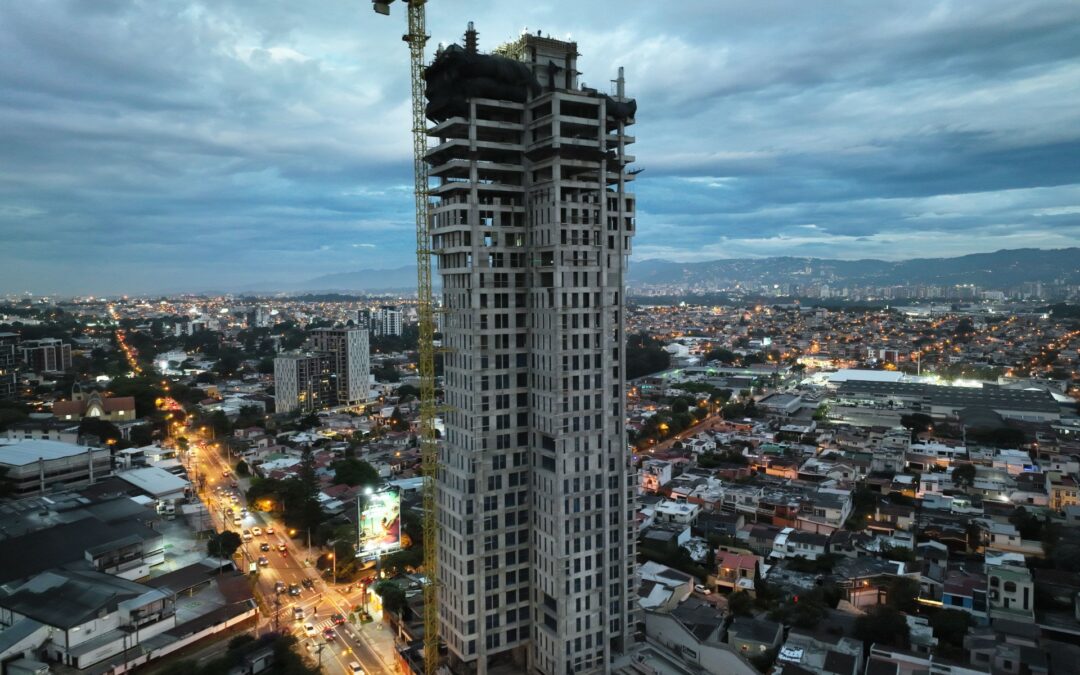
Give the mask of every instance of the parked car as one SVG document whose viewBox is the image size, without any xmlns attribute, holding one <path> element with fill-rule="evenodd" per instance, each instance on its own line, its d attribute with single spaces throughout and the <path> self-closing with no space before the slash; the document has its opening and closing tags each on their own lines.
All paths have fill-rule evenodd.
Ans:
<svg viewBox="0 0 1080 675">
<path fill-rule="evenodd" d="M 709 595 L 713 592 L 708 588 L 699 584 L 694 587 L 695 591 L 704 595 Z"/>
</svg>

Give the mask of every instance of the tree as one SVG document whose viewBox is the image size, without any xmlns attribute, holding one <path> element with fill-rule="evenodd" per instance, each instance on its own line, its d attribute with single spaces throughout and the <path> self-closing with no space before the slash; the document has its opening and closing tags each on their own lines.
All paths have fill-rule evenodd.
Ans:
<svg viewBox="0 0 1080 675">
<path fill-rule="evenodd" d="M 399 586 L 389 581 L 381 581 L 375 586 L 375 591 L 381 598 L 384 610 L 400 615 L 404 611 L 407 606 L 407 601 L 405 593 Z"/>
<path fill-rule="evenodd" d="M 223 559 L 231 558 L 236 551 L 241 545 L 242 541 L 240 535 L 233 531 L 229 530 L 211 535 L 207 542 L 207 551 L 208 555 L 217 557 Z"/>
<path fill-rule="evenodd" d="M 930 618 L 930 623 L 933 629 L 934 635 L 941 643 L 946 644 L 958 650 L 963 648 L 963 642 L 971 622 L 971 615 L 965 611 L 952 609 L 943 609 L 934 613 Z"/>
<path fill-rule="evenodd" d="M 864 615 L 858 617 L 855 622 L 854 633 L 855 637 L 869 644 L 876 643 L 889 645 L 900 648 L 906 648 L 909 640 L 909 629 L 904 614 L 890 605 L 879 605 L 872 608 Z"/>
<path fill-rule="evenodd" d="M 100 443 L 112 445 L 117 444 L 123 439 L 120 431 L 113 423 L 94 417 L 88 417 L 82 419 L 79 425 L 78 436 L 82 438 L 89 436 L 93 436 L 99 439 Z"/>
<path fill-rule="evenodd" d="M 662 349 L 661 345 L 647 334 L 643 332 L 629 336 L 627 340 L 626 353 L 626 360 L 627 378 L 633 379 L 665 370 L 670 367 L 670 354 Z"/>
<path fill-rule="evenodd" d="M 335 482 L 353 486 L 359 485 L 372 486 L 381 484 L 381 478 L 378 472 L 372 465 L 365 461 L 352 458 L 348 458 L 334 463 L 332 467 L 335 473 Z"/>
<path fill-rule="evenodd" d="M 913 438 L 916 433 L 929 430 L 933 427 L 933 421 L 932 417 L 924 413 L 914 413 L 910 414 L 905 414 L 901 415 L 900 422 L 902 426 L 913 431 Z"/>
<path fill-rule="evenodd" d="M 918 609 L 918 598 L 920 590 L 919 582 L 909 577 L 896 577 L 887 584 L 887 605 L 901 612 L 912 613 Z"/>
<path fill-rule="evenodd" d="M 973 486 L 976 475 L 976 467 L 972 464 L 959 464 L 953 470 L 951 476 L 953 484 L 961 488 Z"/>
<path fill-rule="evenodd" d="M 738 360 L 738 356 L 733 352 L 724 348 L 718 348 L 712 350 L 706 354 L 705 362 L 718 361 L 725 364 L 735 364 Z"/>
<path fill-rule="evenodd" d="M 274 372 L 274 358 L 267 356 L 259 360 L 257 367 L 257 372 L 264 375 L 272 375 Z"/>
<path fill-rule="evenodd" d="M 243 355 L 239 352 L 230 348 L 229 350 L 222 351 L 215 366 L 215 371 L 223 377 L 231 377 L 236 375 L 241 368 Z"/>
<path fill-rule="evenodd" d="M 391 364 L 386 364 L 386 365 L 375 367 L 372 371 L 375 376 L 377 381 L 381 382 L 394 383 L 400 381 L 400 376 L 396 368 Z"/>
<path fill-rule="evenodd" d="M 237 476 L 245 477 L 250 476 L 250 470 L 248 465 L 246 461 L 241 460 L 236 464 L 235 468 L 235 472 Z"/>
<path fill-rule="evenodd" d="M 738 591 L 728 595 L 728 609 L 733 615 L 740 616 L 751 616 L 753 608 L 753 600 L 747 592 L 743 591 Z"/>
<path fill-rule="evenodd" d="M 0 401 L 0 431 L 4 431 L 12 425 L 24 421 L 28 418 L 27 408 L 9 401 Z"/>
<path fill-rule="evenodd" d="M 315 473 L 315 466 L 313 454 L 310 448 L 304 448 L 299 467 L 298 476 L 300 495 L 300 501 L 298 514 L 301 526 L 314 530 L 324 518 L 321 506 L 317 498 L 319 487 L 318 479 Z"/>
</svg>

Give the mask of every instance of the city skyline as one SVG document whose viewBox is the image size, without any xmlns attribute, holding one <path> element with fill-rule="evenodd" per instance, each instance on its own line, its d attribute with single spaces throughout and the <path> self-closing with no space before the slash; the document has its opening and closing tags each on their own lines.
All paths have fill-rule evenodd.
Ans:
<svg viewBox="0 0 1080 675">
<path fill-rule="evenodd" d="M 644 103 L 638 115 L 639 236 L 635 259 L 701 260 L 775 255 L 890 259 L 954 255 L 1010 248 L 1070 246 L 1080 233 L 1080 170 L 1077 166 L 1080 10 L 1065 2 L 955 6 L 944 3 L 749 7 L 734 3 L 683 3 L 677 13 L 643 3 L 573 5 L 560 1 L 507 13 L 494 5 L 446 1 L 430 13 L 429 59 L 438 43 L 458 42 L 468 19 L 481 26 L 481 50 L 515 38 L 524 26 L 591 45 L 582 59 L 583 81 L 604 91 L 619 64 Z M 180 1 L 136 8 L 124 3 L 42 3 L 0 7 L 0 40 L 9 56 L 0 67 L 0 142 L 7 149 L 0 161 L 0 292 L 102 293 L 236 288 L 248 284 L 408 264 L 413 256 L 405 53 L 395 32 L 380 25 L 365 5 L 335 2 L 266 8 L 220 2 L 211 9 Z"/>
</svg>

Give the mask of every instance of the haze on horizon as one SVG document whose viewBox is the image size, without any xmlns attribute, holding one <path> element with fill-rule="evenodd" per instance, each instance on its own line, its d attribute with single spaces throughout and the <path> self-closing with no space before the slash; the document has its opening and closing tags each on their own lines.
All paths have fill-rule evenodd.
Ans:
<svg viewBox="0 0 1080 675">
<path fill-rule="evenodd" d="M 639 100 L 636 137 L 639 207 L 635 259 L 702 260 L 770 255 L 894 259 L 947 256 L 1023 247 L 1060 248 L 1080 243 L 1080 4 L 1066 0 L 948 2 L 935 0 L 827 3 L 696 0 L 680 3 L 552 0 L 540 3 L 440 0 L 429 8 L 430 55 L 438 43 L 458 42 L 467 21 L 474 20 L 486 51 L 528 29 L 579 42 L 584 82 L 604 90 L 620 65 L 626 68 L 627 92 Z M 404 16 L 376 17 L 366 0 L 313 0 L 309 2 L 44 0 L 0 4 L 0 291 L 92 294 L 231 287 L 306 279 L 330 273 L 408 265 L 414 260 L 406 50 L 401 41 Z"/>
</svg>

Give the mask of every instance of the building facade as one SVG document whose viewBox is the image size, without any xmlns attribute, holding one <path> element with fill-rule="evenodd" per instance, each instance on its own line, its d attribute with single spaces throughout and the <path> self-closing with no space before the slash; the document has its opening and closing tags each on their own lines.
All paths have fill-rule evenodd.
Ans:
<svg viewBox="0 0 1080 675">
<path fill-rule="evenodd" d="M 455 668 L 480 674 L 505 663 L 521 672 L 548 674 L 610 672 L 611 664 L 631 650 L 640 616 L 635 579 L 637 478 L 631 469 L 625 434 L 624 273 L 634 228 L 635 198 L 626 188 L 634 176 L 626 170 L 635 103 L 623 95 L 621 76 L 614 99 L 577 83 L 577 44 L 529 34 L 499 50 L 502 57 L 477 53 L 476 34 L 470 30 L 462 47 L 443 49 L 426 73 L 433 145 L 429 150 L 432 238 L 442 282 L 446 431 L 440 452 L 439 499 L 440 605 L 442 632 Z"/>
<path fill-rule="evenodd" d="M 109 449 L 90 447 L 56 441 L 31 439 L 0 444 L 0 467 L 4 473 L 4 480 L 11 484 L 14 496 L 26 496 L 91 484 L 112 474 L 112 463 Z"/>
<path fill-rule="evenodd" d="M 401 336 L 403 331 L 402 311 L 399 306 L 388 306 L 380 307 L 373 312 L 371 316 L 371 323 L 370 328 L 377 336 Z"/>
<path fill-rule="evenodd" d="M 65 372 L 70 369 L 72 364 L 71 345 L 63 343 L 60 339 L 52 338 L 44 338 L 36 340 L 24 341 L 19 346 L 23 361 L 32 372 L 41 373 Z"/>
<path fill-rule="evenodd" d="M 335 396 L 337 405 L 356 405 L 364 403 L 367 399 L 370 387 L 370 358 L 369 331 L 356 327 L 326 328 L 313 330 L 310 335 L 308 345 L 314 351 L 328 354 L 335 379 Z"/>
<path fill-rule="evenodd" d="M 278 355 L 274 361 L 275 413 L 288 413 L 297 411 L 307 414 L 332 404 L 336 397 L 336 383 L 332 373 L 330 356 L 324 353 L 294 353 Z"/>
<path fill-rule="evenodd" d="M 18 388 L 18 354 L 19 334 L 7 332 L 0 332 L 0 400 L 15 398 Z"/>
</svg>

